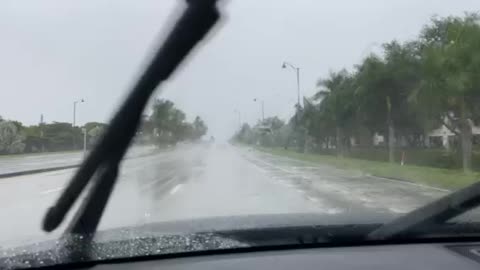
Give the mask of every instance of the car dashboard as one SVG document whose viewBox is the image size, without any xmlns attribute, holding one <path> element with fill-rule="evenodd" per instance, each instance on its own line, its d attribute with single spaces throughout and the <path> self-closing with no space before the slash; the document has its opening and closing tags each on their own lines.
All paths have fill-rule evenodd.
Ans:
<svg viewBox="0 0 480 270">
<path fill-rule="evenodd" d="M 97 265 L 89 269 L 98 270 L 123 269 L 152 269 L 175 270 L 183 269 L 187 270 L 218 269 L 273 269 L 277 270 L 298 269 L 336 269 L 340 270 L 353 269 L 366 269 L 370 270 L 381 269 L 396 269 L 400 270 L 411 269 L 433 269 L 437 270 L 444 269 L 480 269 L 480 242 L 475 243 L 452 243 L 385 245 L 326 248 L 312 248 L 285 250 L 235 253 L 216 255 L 206 255 L 171 258 Z"/>
</svg>

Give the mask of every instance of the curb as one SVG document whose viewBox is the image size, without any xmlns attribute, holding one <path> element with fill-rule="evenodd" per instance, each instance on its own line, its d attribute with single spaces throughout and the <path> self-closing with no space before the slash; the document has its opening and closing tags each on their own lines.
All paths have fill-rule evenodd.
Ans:
<svg viewBox="0 0 480 270">
<path fill-rule="evenodd" d="M 79 167 L 80 165 L 76 164 L 78 165 L 72 165 L 56 167 L 46 168 L 30 170 L 25 171 L 15 172 L 10 173 L 0 174 L 0 179 L 5 178 L 7 178 L 19 176 L 32 174 L 41 173 L 54 171 L 68 169 Z"/>
</svg>

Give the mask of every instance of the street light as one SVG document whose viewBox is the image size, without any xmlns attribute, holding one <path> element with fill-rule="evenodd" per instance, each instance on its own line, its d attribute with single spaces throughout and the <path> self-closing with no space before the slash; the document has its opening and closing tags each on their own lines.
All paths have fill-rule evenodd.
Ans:
<svg viewBox="0 0 480 270">
<path fill-rule="evenodd" d="M 262 121 L 262 125 L 264 121 L 264 102 L 265 101 L 261 100 L 261 105 Z M 259 100 L 256 98 L 254 98 L 253 101 L 256 102 Z"/>
<path fill-rule="evenodd" d="M 82 127 L 83 136 L 84 134 L 83 139 L 83 152 L 84 156 L 86 156 L 86 152 L 87 138 L 87 130 L 85 126 L 83 129 Z"/>
<path fill-rule="evenodd" d="M 283 62 L 282 64 L 282 68 L 285 69 L 288 67 L 289 67 L 296 71 L 297 85 L 297 106 L 300 106 L 300 68 L 299 68 L 288 62 Z"/>
<path fill-rule="evenodd" d="M 76 105 L 77 103 L 81 103 L 85 102 L 84 99 L 79 99 L 81 100 L 77 100 L 73 102 L 73 118 L 72 127 L 75 127 L 76 119 Z"/>
<path fill-rule="evenodd" d="M 76 114 L 76 107 L 77 103 L 83 103 L 84 101 L 84 99 L 79 99 L 81 100 L 75 100 L 73 103 L 73 114 L 72 131 L 72 138 L 73 150 L 77 149 L 76 148 L 75 132 Z"/>
</svg>

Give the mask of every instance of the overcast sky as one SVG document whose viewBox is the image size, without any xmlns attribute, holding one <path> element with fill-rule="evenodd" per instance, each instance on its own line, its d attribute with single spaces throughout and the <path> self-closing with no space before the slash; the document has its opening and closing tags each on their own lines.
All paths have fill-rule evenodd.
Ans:
<svg viewBox="0 0 480 270">
<path fill-rule="evenodd" d="M 278 115 L 285 119 L 291 115 L 296 101 L 296 84 L 294 70 L 280 69 L 284 59 L 301 68 L 301 96 L 311 96 L 315 91 L 316 81 L 331 70 L 351 68 L 370 52 L 379 51 L 379 45 L 394 39 L 403 41 L 415 38 L 432 15 L 460 15 L 467 11 L 480 11 L 480 2 L 476 0 L 371 0 L 332 0 L 328 1 L 314 0 L 229 0 L 222 8 L 226 16 L 224 22 L 204 45 L 198 49 L 168 83 L 157 92 L 156 96 L 170 99 L 192 119 L 198 114 L 205 119 L 212 135 L 222 138 L 228 138 L 238 126 L 237 109 L 241 114 L 242 121 L 253 123 L 261 116 L 260 104 L 253 102 L 254 97 L 265 101 L 265 116 Z M 179 1 L 169 0 L 134 1 L 104 0 L 48 0 L 27 1 L 2 1 L 0 13 L 0 116 L 30 124 L 38 124 L 42 113 L 47 121 L 72 121 L 73 100 L 84 98 L 86 102 L 78 106 L 77 123 L 82 124 L 89 121 L 108 121 L 148 59 L 149 54 L 159 43 L 162 30 L 168 28 L 167 22 Z"/>
</svg>

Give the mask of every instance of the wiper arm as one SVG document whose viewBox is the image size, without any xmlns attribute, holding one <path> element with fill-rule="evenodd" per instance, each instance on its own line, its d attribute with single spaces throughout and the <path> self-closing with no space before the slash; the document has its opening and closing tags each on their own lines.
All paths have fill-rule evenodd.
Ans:
<svg viewBox="0 0 480 270">
<path fill-rule="evenodd" d="M 367 237 L 370 240 L 383 240 L 392 238 L 407 234 L 412 231 L 413 231 L 437 224 L 441 224 L 447 221 L 480 205 L 480 182 L 477 182 L 472 185 L 443 197 L 431 203 L 417 209 L 384 225 L 370 233 Z"/>
<path fill-rule="evenodd" d="M 163 81 L 167 80 L 172 73 L 193 48 L 208 32 L 218 20 L 220 16 L 216 6 L 217 0 L 187 0 L 188 5 L 163 44 L 157 52 L 148 66 L 119 110 L 112 119 L 108 129 L 98 144 L 84 161 L 81 166 L 64 191 L 53 206 L 49 209 L 44 218 L 43 229 L 48 232 L 57 228 L 89 182 L 93 182 L 91 188 L 79 210 L 76 214 L 66 232 L 84 234 L 94 233 L 101 217 L 116 180 L 120 163 L 139 126 L 143 111 L 150 97 L 158 85 Z M 95 181 L 91 180 L 95 174 Z"/>
</svg>

